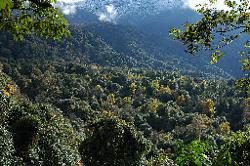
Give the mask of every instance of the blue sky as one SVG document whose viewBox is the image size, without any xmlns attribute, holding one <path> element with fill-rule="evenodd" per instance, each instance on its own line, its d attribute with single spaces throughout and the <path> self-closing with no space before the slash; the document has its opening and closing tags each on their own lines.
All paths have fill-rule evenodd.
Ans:
<svg viewBox="0 0 250 166">
<path fill-rule="evenodd" d="M 195 7 L 197 4 L 208 3 L 209 3 L 209 0 L 180 0 L 184 2 L 184 4 L 193 9 L 195 9 Z M 77 2 L 82 2 L 84 3 L 90 0 L 59 0 L 60 2 L 71 3 L 71 4 Z M 224 9 L 225 8 L 224 4 L 224 0 L 217 0 L 216 4 L 215 5 L 216 7 L 220 9 Z M 172 1 L 173 3 L 176 1 L 172 0 L 157 0 L 160 1 L 165 2 L 169 1 L 167 2 Z M 132 1 L 134 0 L 128 0 L 128 3 Z M 104 1 L 106 0 L 102 0 Z"/>
<path fill-rule="evenodd" d="M 209 3 L 209 0 L 100 0 L 58 0 L 58 2 L 62 2 L 60 8 L 61 6 L 62 12 L 66 15 L 73 14 L 77 11 L 76 9 L 78 8 L 82 8 L 95 14 L 99 17 L 99 20 L 107 22 L 115 22 L 116 19 L 121 17 L 122 16 L 132 14 L 141 14 L 139 13 L 146 14 L 146 13 L 151 14 L 160 12 L 163 10 L 170 9 L 173 7 L 187 8 L 196 9 L 196 5 L 200 4 Z M 226 9 L 224 4 L 224 0 L 217 0 L 217 1 L 214 5 L 210 5 L 211 7 L 215 7 L 219 9 Z"/>
</svg>

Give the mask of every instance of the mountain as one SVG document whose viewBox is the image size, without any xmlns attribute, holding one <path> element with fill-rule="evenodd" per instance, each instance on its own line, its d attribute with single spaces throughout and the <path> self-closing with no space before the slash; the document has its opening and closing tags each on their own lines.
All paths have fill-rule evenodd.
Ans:
<svg viewBox="0 0 250 166">
<path fill-rule="evenodd" d="M 84 24 L 88 31 L 98 34 L 100 36 L 113 47 L 117 48 L 116 44 L 117 45 L 126 48 L 124 40 L 130 40 L 130 42 L 136 38 L 137 43 L 142 43 L 143 47 L 148 49 L 150 54 L 154 49 L 153 54 L 159 55 L 159 57 L 162 61 L 162 57 L 166 56 L 165 59 L 178 58 L 176 59 L 182 60 L 187 63 L 191 63 L 191 65 L 196 67 L 200 70 L 207 70 L 204 68 L 214 68 L 221 69 L 228 73 L 234 77 L 239 77 L 244 74 L 241 69 L 240 56 L 238 51 L 234 51 L 237 50 L 242 49 L 241 42 L 238 42 L 224 49 L 226 56 L 217 64 L 212 66 L 209 64 L 210 60 L 210 51 L 202 51 L 194 56 L 189 54 L 185 52 L 185 47 L 180 43 L 172 39 L 169 34 L 169 30 L 174 27 L 179 27 L 188 21 L 190 22 L 194 22 L 200 18 L 198 14 L 192 10 L 183 8 L 173 8 L 171 9 L 163 10 L 157 13 L 147 14 L 138 13 L 128 14 L 121 16 L 116 20 L 116 24 L 101 22 L 95 14 L 79 8 L 77 14 L 73 15 L 69 17 L 71 24 Z M 129 35 L 126 38 L 123 34 Z M 114 40 L 117 39 L 122 39 L 120 40 Z M 131 33 L 131 35 L 127 34 Z M 157 56 L 151 55 L 155 57 Z"/>
<path fill-rule="evenodd" d="M 195 57 L 187 56 L 181 49 L 182 47 L 176 42 L 172 40 L 168 39 L 164 42 L 156 35 L 147 33 L 147 32 L 133 26 L 108 23 L 96 23 L 94 24 L 89 24 L 84 27 L 88 31 L 92 33 L 97 34 L 100 36 L 110 45 L 118 52 L 129 55 L 139 61 L 146 61 L 152 59 L 162 62 L 162 69 L 168 69 L 170 70 L 175 69 L 180 71 L 181 73 L 186 74 L 190 71 L 199 71 L 205 73 L 212 73 L 220 75 L 224 75 L 226 77 L 231 77 L 220 68 L 215 66 L 210 65 L 208 60 L 200 57 Z M 168 66 L 167 68 L 163 65 Z M 152 68 L 156 68 L 156 66 Z"/>
<path fill-rule="evenodd" d="M 78 8 L 77 13 L 69 15 L 66 15 L 65 17 L 69 22 L 71 24 L 85 24 L 96 23 L 100 22 L 97 15 L 93 13 L 83 9 L 79 9 Z"/>
<path fill-rule="evenodd" d="M 192 59 L 189 57 L 181 57 L 171 52 L 167 49 L 158 44 L 148 35 L 130 26 L 118 25 L 107 23 L 96 23 L 83 25 L 76 24 L 71 26 L 71 37 L 59 42 L 48 40 L 47 41 L 34 37 L 29 37 L 21 43 L 14 42 L 10 36 L 1 36 L 1 45 L 0 52 L 7 58 L 13 57 L 18 58 L 38 58 L 36 57 L 45 58 L 61 57 L 70 60 L 76 60 L 76 59 L 82 63 L 95 63 L 104 66 L 114 66 L 141 67 L 151 69 L 167 71 L 176 71 L 182 73 L 182 74 L 206 76 L 211 75 L 218 77 L 230 78 L 232 76 L 229 75 L 221 69 L 207 64 L 207 62 Z"/>
<path fill-rule="evenodd" d="M 107 6 L 111 6 L 112 5 L 117 12 L 118 14 L 118 19 L 124 16 L 131 15 L 141 15 L 154 14 L 164 10 L 169 9 L 183 5 L 184 7 L 183 1 L 181 0 L 174 1 L 170 0 L 128 0 L 101 0 L 103 1 L 95 0 L 83 0 L 85 1 L 80 1 L 75 3 L 75 7 L 76 5 L 79 10 L 83 9 L 90 12 L 95 13 L 105 12 Z"/>
<path fill-rule="evenodd" d="M 146 17 L 139 17 L 133 16 L 135 17 L 128 16 L 123 19 L 120 23 L 128 24 L 138 28 L 148 34 L 154 34 L 150 35 L 158 42 L 156 43 L 161 43 L 161 47 L 165 48 L 169 51 L 173 52 L 173 53 L 182 57 L 191 57 L 183 50 L 185 49 L 182 44 L 175 41 L 169 36 L 169 32 L 171 28 L 176 27 L 180 27 L 187 22 L 193 23 L 197 21 L 201 16 L 194 11 L 189 9 L 175 8 L 177 9 L 163 11 L 158 14 L 153 14 Z M 221 68 L 235 77 L 240 77 L 244 74 L 241 69 L 241 62 L 240 64 L 241 57 L 238 50 L 243 50 L 244 41 L 247 41 L 247 36 L 243 36 L 242 38 L 233 43 L 229 46 L 224 48 L 225 55 L 219 63 L 215 65 Z M 206 51 L 202 51 L 194 56 L 199 59 L 197 62 L 201 61 L 210 62 L 210 52 Z"/>
<path fill-rule="evenodd" d="M 189 22 L 193 23 L 198 20 L 201 16 L 194 11 L 190 9 L 178 6 L 169 8 L 165 7 L 165 9 L 157 12 L 139 12 L 139 9 L 136 8 L 130 9 L 134 12 L 124 12 L 127 11 L 131 11 L 127 7 L 122 5 L 123 4 L 118 3 L 118 5 L 114 5 L 114 10 L 117 9 L 118 15 L 116 19 L 113 29 L 115 32 L 120 25 L 121 30 L 125 27 L 130 27 L 130 29 L 136 30 L 143 33 L 143 35 L 150 39 L 152 45 L 156 46 L 162 50 L 164 50 L 164 54 L 170 54 L 178 56 L 182 59 L 187 60 L 196 65 L 201 64 L 200 66 L 202 69 L 203 64 L 209 64 L 211 52 L 207 51 L 202 51 L 198 53 L 194 56 L 190 55 L 184 51 L 185 47 L 180 43 L 172 39 L 169 34 L 169 30 L 174 27 L 181 27 L 184 23 Z M 228 47 L 223 48 L 225 55 L 218 64 L 214 65 L 223 70 L 231 75 L 236 78 L 241 77 L 245 74 L 241 69 L 241 57 L 238 50 L 243 50 L 243 42 L 247 40 L 247 36 L 243 36 L 244 40 L 241 39 L 233 43 Z M 88 25 L 95 24 L 102 24 L 98 17 L 98 12 L 102 11 L 101 8 L 97 7 L 90 10 L 86 7 L 81 7 L 83 8 L 79 8 L 77 13 L 68 17 L 72 24 L 81 24 L 83 23 Z M 105 23 L 99 28 L 103 28 L 102 32 L 98 34 L 102 36 L 104 33 L 105 29 L 109 32 L 110 35 L 112 27 L 110 24 Z M 113 35 L 109 37 L 106 33 L 104 36 L 106 41 L 112 40 Z M 119 13 L 121 9 L 123 14 Z M 94 26 L 91 27 L 97 30 Z M 105 28 L 104 24 L 108 26 Z M 102 3 L 106 4 L 106 1 Z"/>
<path fill-rule="evenodd" d="M 161 19 L 165 18 L 166 12 L 159 20 L 148 17 L 132 22 L 135 24 L 100 22 L 98 18 L 90 12 L 83 12 L 76 16 L 68 16 L 71 22 L 70 28 L 71 36 L 60 41 L 48 40 L 34 36 L 28 36 L 22 41 L 14 41 L 10 33 L 0 32 L 0 165 L 9 166 L 15 165 L 40 166 L 140 166 L 215 165 L 250 165 L 249 143 L 250 139 L 250 103 L 249 92 L 243 85 L 245 80 L 237 81 L 220 67 L 208 65 L 209 60 L 202 57 L 192 57 L 184 53 L 184 48 L 178 43 L 169 38 L 165 33 Z M 87 0 L 86 2 L 99 2 L 103 5 L 109 1 L 95 1 Z M 110 2 L 124 3 L 128 1 L 110 0 Z M 140 0 L 132 0 L 128 2 L 143 2 Z M 158 4 L 163 1 L 151 1 Z M 176 17 L 174 13 L 168 17 Z"/>
<path fill-rule="evenodd" d="M 1 143 L 0 162 L 4 165 L 38 165 L 45 166 L 49 165 L 68 166 L 105 166 L 130 165 L 137 166 L 141 165 L 150 166 L 175 166 L 179 163 L 177 159 L 188 154 L 192 155 L 202 144 L 201 151 L 206 150 L 206 161 L 221 162 L 220 157 L 235 154 L 234 148 L 225 151 L 224 147 L 238 146 L 236 152 L 242 151 L 233 160 L 238 163 L 247 162 L 241 159 L 242 154 L 249 156 L 249 128 L 245 131 L 239 131 L 245 129 L 249 124 L 249 99 L 245 98 L 244 90 L 234 84 L 234 80 L 217 79 L 212 75 L 206 77 L 198 75 L 188 76 L 173 71 L 159 70 L 138 66 L 132 67 L 120 66 L 116 63 L 122 54 L 117 53 L 100 39 L 88 33 L 80 34 L 81 31 L 73 30 L 78 36 L 60 45 L 52 41 L 46 41 L 36 38 L 27 40 L 22 43 L 15 43 L 8 38 L 2 39 L 0 58 L 0 137 Z M 97 62 L 104 65 L 92 64 L 93 60 L 88 55 L 100 56 Z M 87 46 L 82 45 L 81 38 L 85 41 Z M 83 54 L 79 54 L 79 50 L 83 50 Z M 188 148 L 188 151 L 178 150 Z"/>
</svg>

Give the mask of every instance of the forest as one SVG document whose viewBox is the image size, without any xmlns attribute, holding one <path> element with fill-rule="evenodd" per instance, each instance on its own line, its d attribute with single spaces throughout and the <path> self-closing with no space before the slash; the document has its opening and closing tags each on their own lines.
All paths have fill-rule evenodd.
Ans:
<svg viewBox="0 0 250 166">
<path fill-rule="evenodd" d="M 199 52 L 200 47 L 205 47 L 212 50 L 216 46 L 216 51 L 211 54 L 211 64 L 224 59 L 224 54 L 218 51 L 223 45 L 214 45 L 212 32 L 215 27 L 224 33 L 229 32 L 229 36 L 223 37 L 222 44 L 229 44 L 245 33 L 240 43 L 246 39 L 245 50 L 249 49 L 250 17 L 248 0 L 242 0 L 240 6 L 234 1 L 224 2 L 233 10 L 217 12 L 217 10 L 204 7 L 198 11 L 204 15 L 197 23 L 185 25 L 184 29 L 173 28 L 170 32 L 174 39 L 164 39 L 145 30 L 140 30 L 139 26 L 100 21 L 92 15 L 80 14 L 65 16 L 53 5 L 53 1 L 43 1 L 29 0 L 29 7 L 25 7 L 24 1 L 12 0 L 4 0 L 0 5 L 0 143 L 0 165 L 5 166 L 250 166 L 250 99 L 249 62 L 250 52 L 246 51 L 237 56 L 243 57 L 242 64 L 242 71 L 233 72 L 229 69 L 234 67 L 223 64 L 213 65 L 209 64 L 210 57 L 186 55 L 183 50 L 187 47 L 186 52 L 192 53 Z M 242 47 L 228 45 L 229 52 L 236 49 L 239 53 Z M 236 28 L 235 24 L 240 28 L 244 27 L 242 33 L 238 34 L 239 30 L 233 32 L 228 28 Z M 79 24 L 80 17 L 88 21 Z M 231 62 L 238 67 L 238 62 Z M 183 22 L 174 26 L 180 27 Z M 241 11 L 238 16 L 235 11 Z M 175 41 L 180 40 L 183 45 Z"/>
</svg>

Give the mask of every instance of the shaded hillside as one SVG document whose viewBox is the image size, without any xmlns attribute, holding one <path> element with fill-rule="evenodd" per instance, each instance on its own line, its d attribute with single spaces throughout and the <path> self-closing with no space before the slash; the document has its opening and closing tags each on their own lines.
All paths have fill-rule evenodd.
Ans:
<svg viewBox="0 0 250 166">
<path fill-rule="evenodd" d="M 140 62 L 145 62 L 150 65 L 150 61 L 157 61 L 162 63 L 162 69 L 170 70 L 173 68 L 179 71 L 184 74 L 191 74 L 191 71 L 195 71 L 199 73 L 213 74 L 226 77 L 230 77 L 224 70 L 216 66 L 209 65 L 209 58 L 205 59 L 202 57 L 195 57 L 184 54 L 183 48 L 180 44 L 168 39 L 164 42 L 165 36 L 159 37 L 153 33 L 148 33 L 132 26 L 122 25 L 116 25 L 108 23 L 97 23 L 88 25 L 84 28 L 91 32 L 100 36 L 117 51 L 130 56 L 136 59 Z M 166 69 L 164 65 L 169 66 Z"/>
<path fill-rule="evenodd" d="M 142 43 L 146 49 L 150 50 L 149 55 L 152 51 L 156 55 L 167 56 L 168 59 L 173 58 L 177 58 L 192 65 L 196 67 L 200 70 L 205 70 L 206 72 L 204 65 L 208 65 L 210 61 L 210 52 L 205 51 L 198 54 L 194 56 L 186 53 L 184 46 L 180 43 L 174 40 L 169 36 L 169 32 L 171 28 L 176 27 L 180 27 L 188 21 L 193 23 L 201 17 L 197 13 L 190 9 L 176 7 L 176 8 L 167 9 L 162 11 L 158 13 L 144 14 L 140 14 L 140 12 L 132 14 L 127 14 L 121 17 L 117 21 L 118 25 L 109 24 L 100 22 L 95 14 L 86 11 L 82 9 L 78 9 L 77 13 L 68 17 L 69 21 L 73 24 L 85 24 L 91 32 L 95 31 L 95 32 L 102 36 L 105 40 L 107 42 L 116 48 L 119 42 L 119 49 L 122 48 L 123 50 L 128 47 L 126 40 L 127 41 L 139 41 L 140 48 Z M 220 67 L 226 72 L 235 77 L 240 77 L 244 74 L 241 69 L 240 56 L 238 50 L 242 50 L 241 44 L 241 40 L 240 40 L 225 48 L 224 49 L 226 56 L 222 58 L 223 60 L 213 67 L 215 68 Z M 213 68 L 209 64 L 208 68 Z M 129 36 L 128 33 L 132 33 Z M 126 34 L 127 36 L 122 35 Z"/>
<path fill-rule="evenodd" d="M 153 14 L 146 17 L 140 16 L 128 16 L 119 22 L 126 25 L 131 25 L 143 31 L 147 34 L 151 35 L 152 39 L 162 47 L 175 54 L 176 55 L 187 58 L 190 57 L 194 63 L 205 62 L 210 62 L 210 53 L 205 51 L 199 53 L 193 58 L 188 54 L 184 52 L 184 48 L 182 44 L 172 40 L 169 34 L 170 29 L 174 27 L 180 27 L 187 22 L 187 21 L 191 23 L 197 21 L 200 16 L 196 12 L 192 10 L 179 8 L 175 8 L 175 9 L 163 11 L 158 14 Z M 243 73 L 241 69 L 241 65 L 240 61 L 241 57 L 239 54 L 240 50 L 242 50 L 242 44 L 245 39 L 246 41 L 246 35 L 244 40 L 238 40 L 229 46 L 224 48 L 223 51 L 225 51 L 225 57 L 216 65 L 232 75 L 236 77 L 241 77 Z"/>
<path fill-rule="evenodd" d="M 168 71 L 178 71 L 183 74 L 194 75 L 213 75 L 216 77 L 230 77 L 229 75 L 220 69 L 201 62 L 197 63 L 192 63 L 192 61 L 167 52 L 152 41 L 145 34 L 130 27 L 110 24 L 94 24 L 89 26 L 77 25 L 71 27 L 71 37 L 59 42 L 51 41 L 47 41 L 33 37 L 28 37 L 25 41 L 18 43 L 12 40 L 10 36 L 1 36 L 0 53 L 6 58 L 33 58 L 38 57 L 42 58 L 64 57 L 64 59 L 80 61 L 82 63 L 96 63 L 105 66 L 115 66 L 140 67 L 144 68 Z"/>
</svg>

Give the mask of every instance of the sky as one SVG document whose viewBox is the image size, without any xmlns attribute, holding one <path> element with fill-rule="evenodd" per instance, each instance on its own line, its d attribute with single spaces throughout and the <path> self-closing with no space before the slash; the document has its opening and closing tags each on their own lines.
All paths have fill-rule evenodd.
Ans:
<svg viewBox="0 0 250 166">
<path fill-rule="evenodd" d="M 186 5 L 192 9 L 196 9 L 196 5 L 208 3 L 206 4 L 209 4 L 209 0 L 185 0 L 185 2 L 184 2 Z M 224 0 L 217 0 L 217 2 L 212 6 L 210 7 L 215 7 L 220 10 L 224 9 L 228 9 L 227 8 L 224 4 Z"/>
<path fill-rule="evenodd" d="M 183 0 L 183 1 L 185 4 L 186 5 L 191 8 L 194 9 L 196 8 L 196 5 L 205 3 L 209 3 L 209 0 Z M 214 5 L 218 8 L 221 9 L 225 7 L 224 4 L 224 0 L 217 0 L 217 3 Z M 77 2 L 85 2 L 88 0 L 59 0 L 59 2 L 72 3 L 70 4 Z M 158 0 L 161 1 L 170 1 L 168 0 Z M 130 1 L 132 0 L 128 0 L 128 2 Z"/>
<path fill-rule="evenodd" d="M 209 0 L 100 0 L 58 0 L 59 7 L 62 9 L 63 14 L 67 15 L 71 14 L 75 14 L 78 8 L 83 8 L 97 15 L 100 21 L 111 22 L 115 23 L 117 19 L 121 16 L 132 14 L 151 14 L 158 13 L 163 10 L 170 9 L 176 7 L 196 9 L 196 5 L 200 4 L 209 3 Z M 224 0 L 217 0 L 216 4 L 210 7 L 215 7 L 219 9 L 226 9 L 224 4 Z"/>
</svg>

